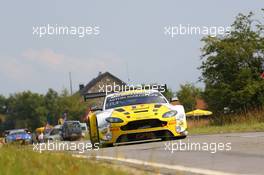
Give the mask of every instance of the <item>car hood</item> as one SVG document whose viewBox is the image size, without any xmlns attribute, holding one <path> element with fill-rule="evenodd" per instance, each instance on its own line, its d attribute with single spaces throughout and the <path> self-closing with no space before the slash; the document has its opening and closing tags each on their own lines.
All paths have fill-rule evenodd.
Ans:
<svg viewBox="0 0 264 175">
<path fill-rule="evenodd" d="M 167 105 L 156 103 L 152 104 L 142 104 L 127 106 L 113 109 L 112 116 L 121 117 L 121 118 L 126 117 L 129 121 L 129 119 L 134 120 L 138 120 L 156 116 L 159 115 L 161 115 L 170 110 Z"/>
<path fill-rule="evenodd" d="M 106 110 L 101 112 L 97 114 L 97 119 L 99 127 L 102 125 L 103 125 L 107 122 L 104 120 L 108 117 L 117 117 L 127 121 L 137 120 L 141 120 L 150 118 L 154 118 L 162 116 L 165 113 L 171 110 L 173 110 L 173 106 L 169 104 L 165 103 L 154 103 L 150 104 L 142 104 L 126 106 Z"/>
</svg>

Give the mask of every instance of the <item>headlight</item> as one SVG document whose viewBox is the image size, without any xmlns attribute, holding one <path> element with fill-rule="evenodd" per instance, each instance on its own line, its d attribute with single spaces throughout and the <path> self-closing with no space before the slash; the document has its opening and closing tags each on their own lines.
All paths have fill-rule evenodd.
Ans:
<svg viewBox="0 0 264 175">
<path fill-rule="evenodd" d="M 122 119 L 114 117 L 109 117 L 105 119 L 107 122 L 112 123 L 121 123 L 124 121 Z"/>
<path fill-rule="evenodd" d="M 162 117 L 165 118 L 174 117 L 177 113 L 177 111 L 171 110 L 173 111 L 169 111 L 165 113 L 164 113 Z"/>
<path fill-rule="evenodd" d="M 176 127 L 176 132 L 180 133 L 182 130 L 183 129 L 179 126 Z"/>
</svg>

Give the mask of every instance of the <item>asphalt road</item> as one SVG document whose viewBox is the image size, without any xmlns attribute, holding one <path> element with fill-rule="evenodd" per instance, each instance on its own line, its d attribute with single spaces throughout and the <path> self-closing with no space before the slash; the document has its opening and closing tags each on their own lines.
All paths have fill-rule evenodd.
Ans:
<svg viewBox="0 0 264 175">
<path fill-rule="evenodd" d="M 101 160 L 114 162 L 124 164 L 143 169 L 161 173 L 162 174 L 220 174 L 264 174 L 264 132 L 253 132 L 251 133 L 238 133 L 209 135 L 202 135 L 190 136 L 183 140 L 178 140 L 158 142 L 152 142 L 140 144 L 132 144 L 99 149 L 98 151 L 86 151 L 79 157 L 89 157 L 87 158 L 95 157 Z"/>
</svg>

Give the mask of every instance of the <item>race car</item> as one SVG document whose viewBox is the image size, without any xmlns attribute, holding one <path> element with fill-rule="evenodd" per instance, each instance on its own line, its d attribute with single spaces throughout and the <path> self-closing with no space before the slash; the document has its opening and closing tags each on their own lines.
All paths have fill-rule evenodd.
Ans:
<svg viewBox="0 0 264 175">
<path fill-rule="evenodd" d="M 32 136 L 28 133 L 27 129 L 13 129 L 15 130 L 10 130 L 6 131 L 5 142 L 7 143 L 11 143 L 18 142 L 24 144 L 31 144 L 32 142 Z"/>
<path fill-rule="evenodd" d="M 131 91 L 121 92 L 110 94 L 105 97 L 102 110 L 95 110 L 89 113 L 88 121 L 90 132 L 90 139 L 93 144 L 98 143 L 103 146 L 112 146 L 123 142 L 144 141 L 154 139 L 168 140 L 177 137 L 184 138 L 188 135 L 186 118 L 184 109 L 182 105 L 171 105 L 165 97 L 158 90 L 133 90 Z"/>
</svg>

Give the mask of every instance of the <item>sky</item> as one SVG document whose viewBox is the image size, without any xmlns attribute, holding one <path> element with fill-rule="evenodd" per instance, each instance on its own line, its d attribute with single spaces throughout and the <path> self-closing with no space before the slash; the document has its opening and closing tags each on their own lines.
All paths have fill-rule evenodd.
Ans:
<svg viewBox="0 0 264 175">
<path fill-rule="evenodd" d="M 172 38 L 165 34 L 164 27 L 184 25 L 197 26 L 220 26 L 227 27 L 231 25 L 238 13 L 247 14 L 250 10 L 260 15 L 260 9 L 264 7 L 264 3 L 258 0 L 232 0 L 213 1 L 209 0 L 194 1 L 152 0 L 140 0 L 126 1 L 122 0 L 104 1 L 99 0 L 93 1 L 59 1 L 53 0 L 39 1 L 30 0 L 26 1 L 2 1 L 0 9 L 0 94 L 7 95 L 27 90 L 40 93 L 46 93 L 49 87 L 58 91 L 69 87 L 69 71 L 72 75 L 73 90 L 77 91 L 80 83 L 87 83 L 101 72 L 108 71 L 122 80 L 131 84 L 165 83 L 174 91 L 179 90 L 180 85 L 189 82 L 203 88 L 203 83 L 196 83 L 201 73 L 197 68 L 201 65 L 201 49 L 203 45 L 200 39 L 206 35 L 177 35 Z M 76 35 L 47 35 L 40 37 L 32 32 L 38 27 L 47 25 L 56 26 L 74 26 L 99 27 L 100 34 L 96 35 L 92 34 L 81 38 Z"/>
</svg>

